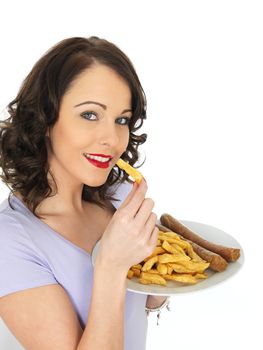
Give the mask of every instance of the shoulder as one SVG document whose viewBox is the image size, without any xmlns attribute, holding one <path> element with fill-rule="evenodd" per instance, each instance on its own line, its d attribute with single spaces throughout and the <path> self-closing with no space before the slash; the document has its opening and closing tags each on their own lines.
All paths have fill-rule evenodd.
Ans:
<svg viewBox="0 0 263 350">
<path fill-rule="evenodd" d="M 11 238 L 12 237 L 17 236 L 21 236 L 21 235 L 25 236 L 25 233 L 22 226 L 18 220 L 15 217 L 4 211 L 0 212 L 0 228 L 1 226 L 0 235 L 0 242 L 2 242 Z"/>
<path fill-rule="evenodd" d="M 0 240 L 8 240 L 10 239 L 18 241 L 19 240 L 26 240 L 30 241 L 32 232 L 36 233 L 37 230 L 35 221 L 32 221 L 32 217 L 27 213 L 27 209 L 23 208 L 19 205 L 12 199 L 10 204 L 7 199 L 0 204 L 0 228 L 1 226 L 0 235 Z"/>
<path fill-rule="evenodd" d="M 23 220 L 21 220 L 14 214 L 8 211 L 0 212 L 0 228 L 1 226 L 0 235 L 0 262 L 7 261 L 12 261 L 16 259 L 29 259 L 38 263 L 43 262 L 43 255 L 38 248 L 32 239 L 30 230 L 26 226 L 23 222 Z M 36 231 L 33 227 L 32 230 Z"/>
<path fill-rule="evenodd" d="M 43 255 L 35 245 L 27 231 L 19 221 L 12 217 L 1 212 L 0 215 L 0 278 L 0 298 L 5 295 L 16 291 L 52 283 L 52 284 L 57 283 L 47 262 Z"/>
</svg>

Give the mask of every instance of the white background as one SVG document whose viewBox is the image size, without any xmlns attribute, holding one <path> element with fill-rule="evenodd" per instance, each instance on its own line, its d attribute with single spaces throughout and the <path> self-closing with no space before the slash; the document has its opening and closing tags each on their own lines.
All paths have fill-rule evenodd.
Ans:
<svg viewBox="0 0 263 350">
<path fill-rule="evenodd" d="M 216 287 L 198 292 L 174 296 L 171 303 L 172 312 L 163 311 L 160 324 L 157 328 L 155 317 L 150 316 L 146 350 L 169 349 L 213 349 L 262 348 L 261 332 L 262 322 L 256 322 L 257 315 L 262 315 L 262 200 L 263 196 L 262 175 L 262 130 L 263 56 L 262 50 L 263 28 L 262 1 L 212 1 L 75 1 L 47 1 L 40 2 L 14 1 L 0 5 L 1 20 L 0 24 L 1 48 L 0 80 L 1 84 L 0 111 L 14 98 L 22 81 L 37 59 L 50 47 L 66 37 L 94 35 L 108 39 L 118 45 L 130 58 L 135 66 L 148 100 L 148 118 L 143 129 L 148 135 L 147 143 L 142 146 L 142 155 L 146 154 L 147 158 L 141 169 L 147 180 L 149 188 L 148 195 L 155 200 L 155 212 L 159 215 L 166 211 L 180 220 L 189 220 L 205 223 L 219 228 L 235 237 L 245 250 L 245 264 L 237 275 Z M 0 329 L 0 348 L 4 350 L 21 349 L 2 323 Z M 0 201 L 4 200 L 10 191 L 2 182 L 0 188 Z"/>
</svg>

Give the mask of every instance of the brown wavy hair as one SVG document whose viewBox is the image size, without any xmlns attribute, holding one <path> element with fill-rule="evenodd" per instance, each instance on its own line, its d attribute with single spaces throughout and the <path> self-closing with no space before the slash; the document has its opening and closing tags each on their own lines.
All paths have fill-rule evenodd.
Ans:
<svg viewBox="0 0 263 350">
<path fill-rule="evenodd" d="M 68 91 L 73 80 L 86 69 L 97 63 L 106 65 L 116 71 L 128 83 L 132 97 L 132 117 L 129 125 L 129 142 L 126 151 L 121 155 L 122 159 L 133 165 L 138 161 L 139 157 L 138 147 L 146 141 L 147 134 L 136 135 L 135 132 L 140 129 L 146 117 L 146 97 L 136 72 L 129 58 L 115 44 L 96 36 L 86 37 L 73 37 L 62 40 L 45 53 L 36 63 L 23 82 L 15 99 L 7 105 L 8 118 L 0 122 L 0 166 L 2 170 L 1 179 L 11 190 L 8 199 L 9 205 L 13 208 L 10 202 L 10 195 L 16 191 L 21 194 L 26 205 L 36 217 L 41 218 L 36 214 L 36 209 L 40 202 L 52 194 L 52 190 L 47 177 L 49 172 L 48 155 L 45 136 L 48 128 L 56 123 L 62 97 Z M 109 174 L 106 182 L 101 186 L 97 187 L 83 186 L 82 199 L 89 202 L 95 203 L 104 208 L 109 206 L 111 200 L 116 200 L 110 190 L 111 185 L 126 181 L 131 182 L 127 174 L 115 165 Z M 50 172 L 56 188 L 55 180 Z"/>
</svg>

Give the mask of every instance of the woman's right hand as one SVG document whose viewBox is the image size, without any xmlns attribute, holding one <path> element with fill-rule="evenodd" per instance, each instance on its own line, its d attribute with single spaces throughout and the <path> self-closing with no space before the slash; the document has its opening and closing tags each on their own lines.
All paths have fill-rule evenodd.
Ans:
<svg viewBox="0 0 263 350">
<path fill-rule="evenodd" d="M 157 219 L 157 215 L 152 212 L 154 205 L 154 201 L 150 198 L 144 198 L 148 188 L 145 180 L 143 179 L 140 184 L 134 183 L 131 191 L 121 205 L 116 211 L 103 234 L 101 239 L 95 264 L 100 263 L 111 268 L 126 271 L 132 266 L 141 262 L 153 252 L 157 244 L 159 229 L 155 226 Z"/>
</svg>

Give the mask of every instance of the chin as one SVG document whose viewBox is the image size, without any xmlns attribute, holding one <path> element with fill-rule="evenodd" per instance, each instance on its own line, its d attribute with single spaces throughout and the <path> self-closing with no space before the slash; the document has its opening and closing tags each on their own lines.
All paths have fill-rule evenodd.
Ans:
<svg viewBox="0 0 263 350">
<path fill-rule="evenodd" d="M 94 187 L 99 187 L 103 186 L 106 182 L 106 179 L 105 181 L 101 181 L 95 180 L 94 181 L 90 181 L 87 183 L 88 182 L 83 183 L 87 186 L 92 187 L 96 188 Z"/>
</svg>

